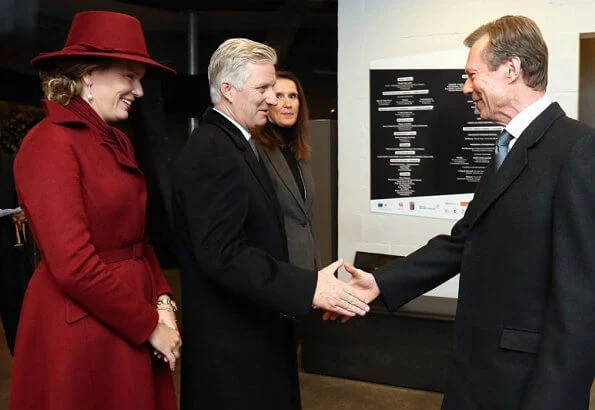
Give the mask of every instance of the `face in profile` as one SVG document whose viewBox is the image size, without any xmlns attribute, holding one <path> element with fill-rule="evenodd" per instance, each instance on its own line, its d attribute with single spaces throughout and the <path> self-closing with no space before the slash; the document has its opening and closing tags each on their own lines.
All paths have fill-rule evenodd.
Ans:
<svg viewBox="0 0 595 410">
<path fill-rule="evenodd" d="M 143 90 L 141 81 L 145 74 L 146 68 L 144 64 L 119 60 L 115 60 L 107 69 L 95 70 L 83 76 L 84 84 L 91 84 L 91 91 L 93 98 L 89 103 L 103 120 L 109 123 L 128 119 L 129 111 L 136 98 L 143 97 Z M 87 101 L 87 86 L 83 87 L 82 97 Z"/>
<path fill-rule="evenodd" d="M 465 70 L 466 70 L 468 77 L 464 85 L 464 93 L 470 96 L 475 103 L 482 119 L 505 124 L 508 122 L 506 111 L 510 103 L 508 96 L 508 81 L 506 64 L 503 64 L 494 70 L 491 70 L 485 58 L 485 49 L 489 42 L 489 37 L 486 34 L 474 43 L 470 50 Z"/>
<path fill-rule="evenodd" d="M 236 121 L 245 128 L 249 130 L 262 126 L 266 123 L 269 112 L 269 108 L 277 104 L 277 100 L 273 91 L 273 86 L 275 82 L 275 69 L 273 64 L 260 64 L 248 63 L 246 68 L 250 74 L 241 91 L 229 85 L 229 99 L 231 103 L 231 114 Z"/>
<path fill-rule="evenodd" d="M 278 101 L 276 105 L 271 107 L 269 113 L 269 120 L 273 123 L 280 127 L 286 128 L 290 128 L 296 123 L 299 111 L 299 97 L 297 87 L 294 81 L 284 78 L 278 78 L 273 88 L 275 94 Z"/>
</svg>

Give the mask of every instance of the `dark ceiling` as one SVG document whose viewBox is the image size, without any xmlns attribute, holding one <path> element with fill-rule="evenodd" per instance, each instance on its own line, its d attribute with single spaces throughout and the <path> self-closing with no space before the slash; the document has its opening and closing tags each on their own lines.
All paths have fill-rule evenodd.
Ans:
<svg viewBox="0 0 595 410">
<path fill-rule="evenodd" d="M 192 74 L 205 75 L 210 56 L 219 44 L 230 37 L 246 37 L 269 44 L 277 50 L 279 58 L 278 67 L 295 72 L 302 81 L 312 108 L 313 118 L 325 118 L 327 113 L 336 106 L 337 32 L 337 0 L 224 0 L 218 1 L 169 0 L 0 0 L 0 70 L 12 70 L 20 73 L 35 74 L 29 65 L 29 60 L 41 51 L 52 51 L 62 48 L 73 14 L 85 10 L 108 10 L 124 12 L 141 19 L 151 55 L 173 67 L 182 75 L 189 74 L 189 34 L 190 21 L 195 21 L 196 34 L 195 53 L 197 70 Z"/>
<path fill-rule="evenodd" d="M 199 50 L 212 52 L 219 43 L 232 36 L 242 36 L 265 42 L 276 48 L 282 65 L 309 65 L 320 71 L 336 71 L 337 25 L 337 0 L 231 0 L 215 2 L 180 0 L 1 0 L 10 3 L 4 11 L 0 5 L 0 34 L 11 35 L 16 42 L 29 47 L 8 51 L 12 44 L 4 42 L 2 46 L 4 59 L 14 56 L 26 57 L 25 52 L 37 52 L 36 48 L 54 49 L 62 45 L 72 17 L 78 11 L 94 9 L 120 11 L 134 15 L 140 19 L 149 38 L 153 34 L 161 37 L 178 36 L 185 41 L 187 36 L 191 12 L 197 23 L 197 35 Z"/>
</svg>

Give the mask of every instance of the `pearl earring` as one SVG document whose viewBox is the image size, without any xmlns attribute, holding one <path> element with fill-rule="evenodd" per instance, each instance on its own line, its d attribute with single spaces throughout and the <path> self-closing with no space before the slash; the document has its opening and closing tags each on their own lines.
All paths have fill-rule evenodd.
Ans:
<svg viewBox="0 0 595 410">
<path fill-rule="evenodd" d="M 90 103 L 93 99 L 93 96 L 91 90 L 91 84 L 87 84 L 87 99 Z"/>
</svg>

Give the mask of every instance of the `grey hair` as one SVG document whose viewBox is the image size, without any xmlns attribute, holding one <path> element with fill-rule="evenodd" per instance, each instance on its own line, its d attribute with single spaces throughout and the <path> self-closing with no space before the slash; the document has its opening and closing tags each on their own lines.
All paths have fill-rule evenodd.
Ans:
<svg viewBox="0 0 595 410">
<path fill-rule="evenodd" d="M 277 62 L 277 54 L 273 48 L 262 43 L 243 38 L 231 38 L 222 43 L 212 55 L 208 68 L 208 77 L 211 101 L 214 105 L 221 100 L 220 84 L 224 82 L 229 82 L 235 89 L 242 90 L 250 74 L 246 67 L 247 63 L 262 64 L 271 64 L 275 65 Z"/>
<path fill-rule="evenodd" d="M 484 56 L 490 69 L 494 71 L 510 57 L 514 56 L 519 58 L 523 74 L 523 78 L 527 86 L 539 91 L 546 91 L 548 79 L 548 48 L 536 23 L 528 17 L 507 15 L 479 27 L 464 40 L 464 44 L 469 47 L 486 34 L 490 40 L 484 51 Z"/>
</svg>

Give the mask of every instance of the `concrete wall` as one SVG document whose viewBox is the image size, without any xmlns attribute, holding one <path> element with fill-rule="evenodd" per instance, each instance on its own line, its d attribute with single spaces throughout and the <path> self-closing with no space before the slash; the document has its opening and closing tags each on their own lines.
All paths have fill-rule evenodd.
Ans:
<svg viewBox="0 0 595 410">
<path fill-rule="evenodd" d="M 369 66 L 371 61 L 421 54 L 425 54 L 460 48 L 466 35 L 482 24 L 507 14 L 518 14 L 530 17 L 539 25 L 549 47 L 550 59 L 548 94 L 552 100 L 558 101 L 570 117 L 577 117 L 579 72 L 579 34 L 595 32 L 595 1 L 531 0 L 339 0 L 338 7 L 338 162 L 339 174 L 338 197 L 338 256 L 351 262 L 356 250 L 401 255 L 406 255 L 428 241 L 432 236 L 449 231 L 454 221 L 373 213 L 369 212 L 370 186 Z M 456 280 L 432 291 L 430 295 L 456 297 L 457 285 Z M 462 59 L 459 67 L 464 68 L 466 62 Z"/>
</svg>

